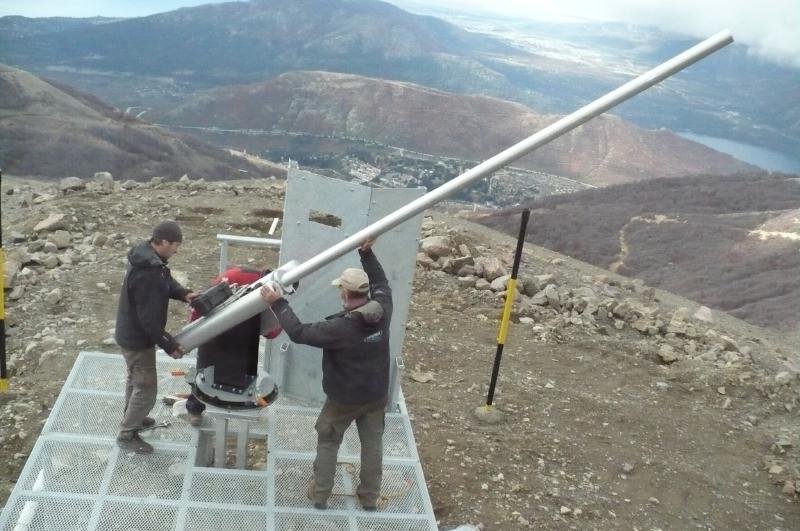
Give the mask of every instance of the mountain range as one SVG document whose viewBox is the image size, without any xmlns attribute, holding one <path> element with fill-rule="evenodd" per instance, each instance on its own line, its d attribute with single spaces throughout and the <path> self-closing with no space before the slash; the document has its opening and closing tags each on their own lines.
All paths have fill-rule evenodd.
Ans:
<svg viewBox="0 0 800 531">
<path fill-rule="evenodd" d="M 299 0 L 292 2 L 263 0 L 198 6 L 134 19 L 86 19 L 74 21 L 4 17 L 0 20 L 0 61 L 68 83 L 94 94 L 117 106 L 166 106 L 199 88 L 264 81 L 277 75 L 294 70 L 321 70 L 410 82 L 452 92 L 489 95 L 522 103 L 540 113 L 566 113 L 697 42 L 686 38 L 623 25 L 545 25 L 522 20 L 485 20 L 469 31 L 436 17 L 411 14 L 387 3 L 370 0 Z M 744 47 L 733 45 L 615 111 L 622 116 L 646 127 L 663 127 L 742 140 L 790 153 L 800 148 L 796 99 L 800 84 L 796 72 L 749 57 Z"/>
<path fill-rule="evenodd" d="M 240 178 L 244 175 L 263 177 L 284 173 L 281 169 L 257 165 L 189 136 L 175 134 L 133 118 L 92 96 L 63 85 L 45 81 L 24 71 L 0 65 L 0 160 L 0 165 L 7 174 L 38 176 L 53 178 L 75 175 L 85 177 L 99 171 L 111 171 L 117 178 L 148 179 L 155 176 L 178 178 L 187 172 L 194 178 L 216 179 Z"/>
<path fill-rule="evenodd" d="M 627 276 L 640 278 L 648 284 L 683 296 L 753 323 L 800 336 L 800 207 L 800 182 L 795 175 L 751 173 L 732 176 L 704 176 L 654 180 L 551 196 L 514 209 L 475 215 L 478 221 L 511 234 L 518 234 L 518 210 L 525 207 L 531 208 L 531 220 L 527 234 L 528 241 Z"/>
<path fill-rule="evenodd" d="M 265 83 L 223 87 L 191 95 L 185 103 L 166 113 L 151 112 L 147 118 L 162 123 L 230 130 L 272 130 L 364 139 L 431 154 L 475 160 L 488 158 L 557 120 L 557 116 L 539 114 L 520 104 L 484 96 L 470 96 L 445 92 L 405 82 L 390 81 L 353 75 L 314 71 L 283 74 Z M 519 161 L 517 165 L 569 177 L 585 183 L 599 186 L 653 178 L 708 173 L 727 174 L 755 169 L 731 157 L 682 138 L 666 130 L 655 131 L 642 129 L 613 115 L 604 115 L 576 129 Z"/>
</svg>

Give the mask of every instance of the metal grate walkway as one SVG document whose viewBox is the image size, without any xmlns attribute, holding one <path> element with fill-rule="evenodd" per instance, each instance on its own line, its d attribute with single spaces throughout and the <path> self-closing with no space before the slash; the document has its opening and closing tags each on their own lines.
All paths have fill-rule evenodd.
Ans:
<svg viewBox="0 0 800 531">
<path fill-rule="evenodd" d="M 315 510 L 306 496 L 316 447 L 314 424 L 319 408 L 302 407 L 283 398 L 267 409 L 262 422 L 250 426 L 251 441 L 266 441 L 266 465 L 262 471 L 200 467 L 199 443 L 202 437 L 213 437 L 213 419 L 208 415 L 201 430 L 191 428 L 184 420 L 173 418 L 171 408 L 158 403 L 152 414 L 157 422 L 170 420 L 171 426 L 142 434 L 156 448 L 152 456 L 121 453 L 114 441 L 122 412 L 125 366 L 121 355 L 81 352 L 0 517 L 0 531 L 79 531 L 88 530 L 153 531 L 206 531 L 217 529 L 240 531 L 282 530 L 409 531 L 436 530 L 436 525 L 405 405 L 401 400 L 401 412 L 387 414 L 384 441 L 384 468 L 382 494 L 378 512 L 368 513 L 360 509 L 354 495 L 359 471 L 359 440 L 354 426 L 348 430 L 340 451 L 334 491 L 326 511 Z M 171 369 L 187 369 L 193 362 L 158 356 L 159 396 L 189 390 L 182 377 L 170 376 Z M 229 431 L 236 433 L 238 421 L 231 421 Z"/>
</svg>

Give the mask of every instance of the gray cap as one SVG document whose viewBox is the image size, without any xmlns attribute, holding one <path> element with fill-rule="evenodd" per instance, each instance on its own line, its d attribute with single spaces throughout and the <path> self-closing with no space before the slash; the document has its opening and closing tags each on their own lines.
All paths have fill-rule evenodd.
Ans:
<svg viewBox="0 0 800 531">
<path fill-rule="evenodd" d="M 158 240 L 165 240 L 169 242 L 182 242 L 182 232 L 180 226 L 175 221 L 169 220 L 164 220 L 153 228 L 152 238 Z"/>
</svg>

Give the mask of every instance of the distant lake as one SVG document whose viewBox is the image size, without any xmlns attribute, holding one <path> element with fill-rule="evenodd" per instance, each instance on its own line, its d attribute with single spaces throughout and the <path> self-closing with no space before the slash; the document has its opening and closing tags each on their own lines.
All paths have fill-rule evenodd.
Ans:
<svg viewBox="0 0 800 531">
<path fill-rule="evenodd" d="M 679 136 L 705 145 L 718 151 L 731 155 L 738 159 L 767 170 L 789 173 L 800 173 L 800 160 L 779 152 L 744 143 L 722 138 L 683 132 Z"/>
</svg>

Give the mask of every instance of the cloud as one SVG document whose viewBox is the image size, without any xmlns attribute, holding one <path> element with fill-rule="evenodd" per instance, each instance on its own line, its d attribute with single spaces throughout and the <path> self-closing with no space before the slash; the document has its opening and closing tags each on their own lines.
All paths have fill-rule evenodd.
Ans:
<svg viewBox="0 0 800 531">
<path fill-rule="evenodd" d="M 597 4 L 617 20 L 655 26 L 667 30 L 683 33 L 697 37 L 706 37 L 724 28 L 730 29 L 736 41 L 747 46 L 754 53 L 777 62 L 789 64 L 800 67 L 800 6 L 796 0 L 764 0 L 757 2 L 750 0 L 704 0 L 700 2 L 689 0 L 673 0 L 669 2 L 636 2 L 628 0 L 607 0 Z"/>
<path fill-rule="evenodd" d="M 723 29 L 730 29 L 738 43 L 746 45 L 753 53 L 776 62 L 800 67 L 800 7 L 797 0 L 615 0 L 536 0 L 506 0 L 502 2 L 490 2 L 486 0 L 431 0 L 434 4 L 452 6 L 453 10 L 466 9 L 551 21 L 568 21 L 591 20 L 627 22 L 639 25 L 646 25 L 699 38 L 708 37 Z"/>
</svg>

